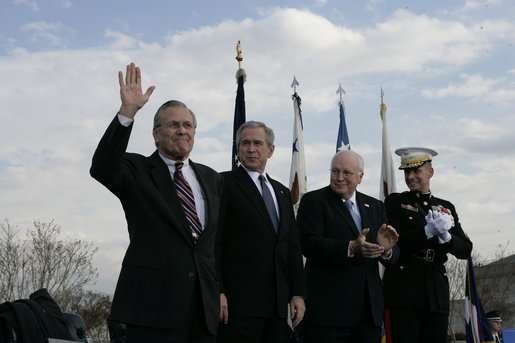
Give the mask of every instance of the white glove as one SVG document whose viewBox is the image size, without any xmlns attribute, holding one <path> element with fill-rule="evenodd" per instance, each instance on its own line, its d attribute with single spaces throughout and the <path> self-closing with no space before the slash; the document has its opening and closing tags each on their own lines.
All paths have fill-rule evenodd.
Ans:
<svg viewBox="0 0 515 343">
<path fill-rule="evenodd" d="M 450 233 L 447 231 L 446 231 L 443 233 L 438 235 L 438 240 L 439 244 L 443 244 L 448 242 L 450 241 L 452 237 Z"/>
<path fill-rule="evenodd" d="M 437 211 L 429 210 L 427 215 L 425 217 L 426 222 L 425 229 L 426 237 L 431 238 L 435 236 L 443 235 L 448 242 L 447 235 L 449 235 L 448 230 L 452 227 L 452 223 L 451 216 L 447 214 L 443 213 Z"/>
</svg>

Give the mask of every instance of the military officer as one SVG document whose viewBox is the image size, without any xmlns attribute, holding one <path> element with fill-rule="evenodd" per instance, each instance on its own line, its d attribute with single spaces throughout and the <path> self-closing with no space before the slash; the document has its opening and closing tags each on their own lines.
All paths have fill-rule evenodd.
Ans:
<svg viewBox="0 0 515 343">
<path fill-rule="evenodd" d="M 394 152 L 401 157 L 400 169 L 404 171 L 404 175 L 409 191 L 390 194 L 385 200 L 385 208 L 388 221 L 399 233 L 398 245 L 400 249 L 400 256 L 397 262 L 386 270 L 383 278 L 384 286 L 385 307 L 390 313 L 392 338 L 395 343 L 430 342 L 435 343 L 446 342 L 449 308 L 449 284 L 444 264 L 449 253 L 460 259 L 467 259 L 470 255 L 473 245 L 462 229 L 455 208 L 451 202 L 434 196 L 430 190 L 430 182 L 434 172 L 432 161 L 437 152 L 431 149 L 407 147 L 398 149 Z"/>
<path fill-rule="evenodd" d="M 496 343 L 501 343 L 503 342 L 502 331 L 502 325 L 501 312 L 498 310 L 494 310 L 485 314 L 489 326 L 491 330 L 492 335 Z"/>
</svg>

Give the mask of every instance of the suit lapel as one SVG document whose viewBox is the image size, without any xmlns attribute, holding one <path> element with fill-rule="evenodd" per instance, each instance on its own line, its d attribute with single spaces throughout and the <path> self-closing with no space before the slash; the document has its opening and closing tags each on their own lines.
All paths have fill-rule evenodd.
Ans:
<svg viewBox="0 0 515 343">
<path fill-rule="evenodd" d="M 171 211 L 171 227 L 178 228 L 180 232 L 189 243 L 193 245 L 193 241 L 190 229 L 183 211 L 182 206 L 178 197 L 175 186 L 167 166 L 156 150 L 149 158 L 149 164 L 152 176 L 156 187 L 160 192 Z"/>
<path fill-rule="evenodd" d="M 365 202 L 363 197 L 361 193 L 357 192 L 356 193 L 356 200 L 358 208 L 359 209 L 362 223 L 362 228 L 371 228 L 370 221 L 369 223 L 370 214 L 369 216 L 370 210 L 370 205 L 366 202 Z"/>
<path fill-rule="evenodd" d="M 240 166 L 233 173 L 235 176 L 236 185 L 241 191 L 250 201 L 250 202 L 256 209 L 262 218 L 266 223 L 268 228 L 275 234 L 275 230 L 267 209 L 264 202 L 261 194 L 256 185 L 244 168 Z M 276 190 L 274 187 L 274 193 Z"/>
<path fill-rule="evenodd" d="M 347 226 L 353 233 L 356 237 L 359 236 L 359 232 L 357 227 L 349 211 L 345 206 L 343 201 L 340 197 L 335 195 L 330 188 L 331 187 L 327 187 L 327 191 L 331 193 L 331 201 L 332 205 L 336 210 L 344 219 L 347 224 Z"/>
</svg>

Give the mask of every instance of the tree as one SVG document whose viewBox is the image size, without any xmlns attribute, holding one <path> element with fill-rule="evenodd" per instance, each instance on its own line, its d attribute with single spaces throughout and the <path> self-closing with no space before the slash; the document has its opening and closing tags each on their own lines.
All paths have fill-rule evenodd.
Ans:
<svg viewBox="0 0 515 343">
<path fill-rule="evenodd" d="M 507 256 L 508 241 L 505 246 L 499 245 L 493 262 L 479 266 L 475 269 L 477 286 L 483 307 L 485 311 L 496 310 L 502 311 L 503 320 L 508 321 L 515 315 L 515 305 L 512 298 L 515 287 L 515 273 L 513 272 L 515 263 L 515 255 Z"/>
<path fill-rule="evenodd" d="M 84 291 L 78 298 L 74 303 L 74 304 L 68 311 L 79 314 L 87 324 L 86 333 L 89 342 L 101 343 L 102 342 L 110 342 L 109 334 L 107 326 L 107 320 L 110 310 L 112 301 L 110 295 L 92 291 Z"/>
<path fill-rule="evenodd" d="M 81 315 L 86 324 L 86 334 L 90 342 L 109 342 L 109 336 L 107 328 L 107 318 L 111 305 L 111 299 L 109 295 L 87 290 L 86 286 L 95 284 L 98 276 L 97 268 L 93 264 L 93 257 L 98 249 L 90 242 L 78 239 L 69 238 L 65 239 L 61 235 L 61 228 L 52 220 L 48 222 L 34 221 L 33 226 L 27 229 L 24 236 L 20 237 L 20 230 L 6 219 L 0 223 L 0 302 L 11 301 L 16 299 L 25 298 L 38 289 L 45 288 L 59 305 L 62 311 L 75 313 Z"/>
<path fill-rule="evenodd" d="M 33 221 L 33 227 L 27 229 L 25 239 L 19 238 L 19 229 L 11 224 L 6 218 L 0 225 L 0 285 L 0 302 L 9 301 L 20 298 L 25 298 L 38 289 L 46 288 L 61 308 L 69 308 L 75 295 L 81 293 L 86 285 L 94 284 L 98 276 L 97 268 L 93 266 L 92 258 L 98 249 L 90 242 L 78 239 L 62 239 L 60 225 L 55 224 L 53 220 L 49 222 Z"/>
</svg>

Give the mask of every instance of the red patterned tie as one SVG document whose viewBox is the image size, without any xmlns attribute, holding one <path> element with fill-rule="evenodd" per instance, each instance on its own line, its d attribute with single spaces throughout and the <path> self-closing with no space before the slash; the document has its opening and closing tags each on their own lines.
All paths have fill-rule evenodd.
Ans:
<svg viewBox="0 0 515 343">
<path fill-rule="evenodd" d="M 192 236 L 196 242 L 202 232 L 202 225 L 198 217 L 196 210 L 195 201 L 192 190 L 190 186 L 184 177 L 182 172 L 182 168 L 184 163 L 178 161 L 175 165 L 174 182 L 177 190 L 177 194 L 181 200 L 182 206 L 192 232 Z"/>
</svg>

